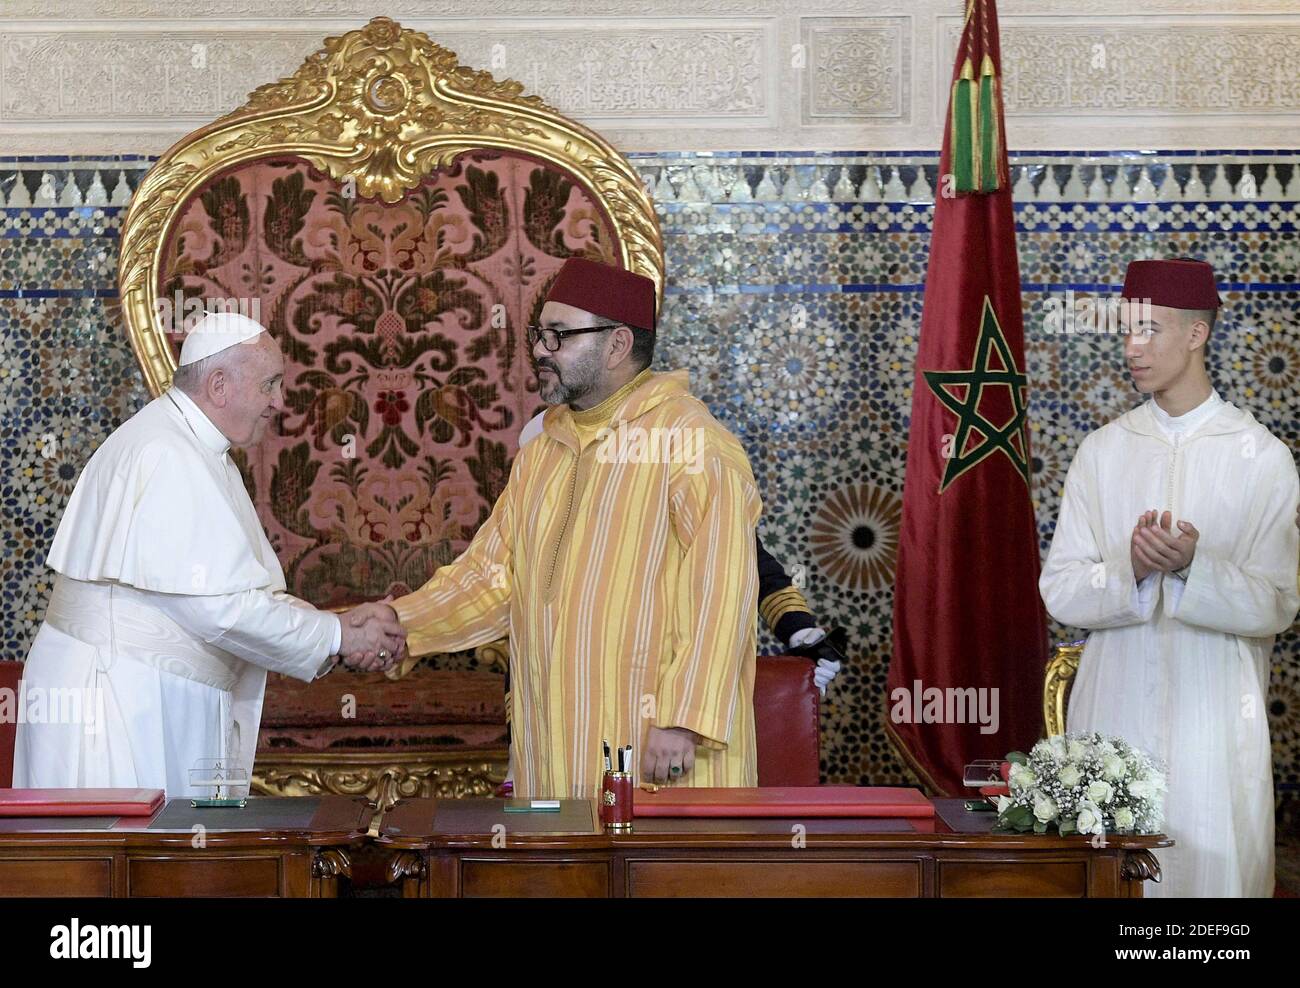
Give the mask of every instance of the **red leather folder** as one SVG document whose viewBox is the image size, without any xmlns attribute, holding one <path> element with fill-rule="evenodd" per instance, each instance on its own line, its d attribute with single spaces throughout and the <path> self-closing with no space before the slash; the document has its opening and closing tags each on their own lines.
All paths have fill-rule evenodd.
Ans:
<svg viewBox="0 0 1300 988">
<path fill-rule="evenodd" d="M 51 789 L 0 789 L 0 817 L 64 817 L 151 816 L 164 806 L 165 795 L 162 789 L 126 788 L 55 788 Z"/>
<path fill-rule="evenodd" d="M 934 807 L 930 800 L 915 789 L 895 787 L 816 786 L 810 787 L 721 788 L 661 788 L 653 793 L 638 789 L 634 794 L 634 817 L 781 817 L 926 818 L 934 816 Z"/>
</svg>

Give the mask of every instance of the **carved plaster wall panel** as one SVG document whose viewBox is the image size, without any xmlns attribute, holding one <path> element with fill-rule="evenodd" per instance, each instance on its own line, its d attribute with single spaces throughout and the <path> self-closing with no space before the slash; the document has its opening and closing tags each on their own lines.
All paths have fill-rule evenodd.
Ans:
<svg viewBox="0 0 1300 988">
<path fill-rule="evenodd" d="M 359 0 L 197 0 L 182 7 L 160 0 L 9 0 L 0 19 L 0 154 L 158 154 L 199 122 L 238 106 L 254 87 L 285 75 L 329 35 L 342 34 L 382 12 L 456 50 L 464 63 L 517 79 L 560 111 L 595 127 L 623 151 L 724 150 L 922 150 L 938 147 L 960 9 L 958 0 L 884 0 L 867 8 L 858 0 L 715 0 L 705 7 L 692 0 Z M 1127 0 L 1096 0 L 1085 7 L 1063 0 L 1006 0 L 999 4 L 1005 53 L 1008 143 L 1012 149 L 1289 147 L 1300 124 L 1300 84 L 1291 68 L 1300 60 L 1300 13 L 1284 0 L 1148 0 L 1138 16 Z"/>
</svg>

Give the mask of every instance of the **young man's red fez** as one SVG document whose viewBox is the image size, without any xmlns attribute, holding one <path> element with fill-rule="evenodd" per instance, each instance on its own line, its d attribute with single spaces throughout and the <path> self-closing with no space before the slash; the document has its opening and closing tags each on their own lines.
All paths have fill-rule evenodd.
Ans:
<svg viewBox="0 0 1300 988">
<path fill-rule="evenodd" d="M 566 259 L 548 293 L 547 300 L 565 303 L 611 321 L 654 332 L 655 328 L 656 291 L 654 282 L 650 278 L 619 268 L 579 257 Z"/>
<path fill-rule="evenodd" d="M 1197 310 L 1213 310 L 1221 307 L 1221 301 L 1217 294 L 1213 269 L 1207 262 L 1188 259 L 1133 260 L 1128 266 L 1121 296 L 1126 299 L 1149 299 L 1151 304 L 1180 309 Z"/>
</svg>

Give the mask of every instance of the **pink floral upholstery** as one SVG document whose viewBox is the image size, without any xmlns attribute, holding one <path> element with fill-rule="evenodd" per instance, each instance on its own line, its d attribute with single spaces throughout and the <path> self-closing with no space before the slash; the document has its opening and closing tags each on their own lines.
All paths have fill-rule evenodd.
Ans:
<svg viewBox="0 0 1300 988">
<path fill-rule="evenodd" d="M 285 394 L 289 410 L 276 434 L 240 459 L 246 483 L 285 570 L 290 591 L 322 607 L 412 590 L 463 550 L 505 484 L 520 427 L 541 407 L 522 328 L 536 319 L 550 282 L 564 259 L 574 253 L 613 262 L 615 252 L 607 217 L 564 172 L 526 157 L 479 151 L 431 178 L 396 204 L 347 198 L 344 186 L 296 159 L 255 162 L 219 176 L 190 202 L 166 247 L 162 296 L 257 300 L 260 321 L 278 338 L 286 358 Z"/>
</svg>

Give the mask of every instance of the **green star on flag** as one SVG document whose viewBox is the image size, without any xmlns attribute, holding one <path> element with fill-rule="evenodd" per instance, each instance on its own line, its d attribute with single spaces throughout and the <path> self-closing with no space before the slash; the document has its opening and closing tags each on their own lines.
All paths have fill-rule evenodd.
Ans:
<svg viewBox="0 0 1300 988">
<path fill-rule="evenodd" d="M 1025 433 L 1027 410 L 1027 377 L 1018 367 L 987 294 L 984 298 L 981 325 L 972 365 L 968 370 L 923 372 L 927 385 L 941 403 L 957 416 L 957 425 L 939 489 L 940 494 L 962 475 L 996 452 L 1001 451 L 1008 457 L 1028 486 L 1030 482 L 1030 467 L 1027 456 L 1028 438 Z M 1008 388 L 1012 417 L 1001 425 L 980 411 L 987 388 Z"/>
</svg>

